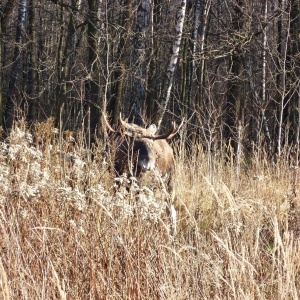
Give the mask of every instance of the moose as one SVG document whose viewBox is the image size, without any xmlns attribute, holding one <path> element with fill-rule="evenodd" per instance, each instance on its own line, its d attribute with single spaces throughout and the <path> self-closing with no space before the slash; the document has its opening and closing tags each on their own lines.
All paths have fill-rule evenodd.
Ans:
<svg viewBox="0 0 300 300">
<path fill-rule="evenodd" d="M 171 127 L 167 133 L 159 135 L 156 134 L 157 129 L 155 124 L 150 125 L 148 128 L 144 128 L 132 123 L 128 123 L 122 119 L 120 114 L 120 130 L 117 131 L 112 128 L 108 122 L 105 115 L 103 115 L 104 121 L 106 126 L 113 134 L 117 136 L 117 146 L 115 150 L 114 165 L 115 171 L 118 176 L 128 172 L 128 173 L 137 177 L 137 178 L 141 176 L 141 174 L 151 170 L 158 171 L 161 176 L 168 176 L 168 189 L 171 189 L 171 175 L 173 167 L 174 157 L 173 150 L 167 141 L 171 139 L 180 129 L 184 121 L 183 119 L 179 127 L 173 122 Z"/>
</svg>

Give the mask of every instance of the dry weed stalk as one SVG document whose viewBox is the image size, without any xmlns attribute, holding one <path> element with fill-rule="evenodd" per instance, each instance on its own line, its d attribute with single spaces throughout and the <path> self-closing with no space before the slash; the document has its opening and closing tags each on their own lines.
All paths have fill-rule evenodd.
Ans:
<svg viewBox="0 0 300 300">
<path fill-rule="evenodd" d="M 297 197 L 299 186 L 295 179 L 294 171 L 281 164 L 280 177 L 277 168 L 263 160 L 260 168 L 257 157 L 252 166 L 246 165 L 242 158 L 239 162 L 239 185 L 236 184 L 236 169 L 231 161 L 226 164 L 218 157 L 211 156 L 211 161 L 207 162 L 207 154 L 199 148 L 190 150 L 198 155 L 190 155 L 182 151 L 176 162 L 175 188 L 176 196 L 174 204 L 177 214 L 177 233 L 175 237 L 170 235 L 170 221 L 165 212 L 165 195 L 157 186 L 145 181 L 144 185 L 137 185 L 133 180 L 129 189 L 125 177 L 118 178 L 117 192 L 113 187 L 115 183 L 102 160 L 100 149 L 94 149 L 98 156 L 96 162 L 89 162 L 84 144 L 75 140 L 72 147 L 61 147 L 67 144 L 66 137 L 61 135 L 61 146 L 49 125 L 44 124 L 32 135 L 44 141 L 37 144 L 25 127 L 15 127 L 7 141 L 0 144 L 0 254 L 1 298 L 6 299 L 261 299 L 299 299 L 300 282 L 299 201 Z M 63 177 L 61 171 L 63 165 L 64 171 Z M 90 176 L 86 180 L 87 170 Z"/>
</svg>

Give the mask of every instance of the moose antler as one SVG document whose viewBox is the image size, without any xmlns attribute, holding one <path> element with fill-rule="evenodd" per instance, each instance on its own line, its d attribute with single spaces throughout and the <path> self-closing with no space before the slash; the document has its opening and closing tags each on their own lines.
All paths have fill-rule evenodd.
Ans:
<svg viewBox="0 0 300 300">
<path fill-rule="evenodd" d="M 103 111 L 102 113 L 103 119 L 106 126 L 110 131 L 114 133 L 119 133 L 113 129 L 110 125 L 108 121 L 105 113 Z"/>
<path fill-rule="evenodd" d="M 167 139 L 167 140 L 172 138 L 175 134 L 176 135 L 182 126 L 184 122 L 185 119 L 183 118 L 179 126 L 176 127 L 176 124 L 173 120 L 172 125 L 172 126 L 168 133 L 166 134 L 158 135 L 153 137 L 155 138 L 152 138 L 156 140 L 161 139 Z"/>
<path fill-rule="evenodd" d="M 156 135 L 152 134 L 150 135 L 148 134 L 152 132 L 151 131 L 141 128 L 138 126 L 129 124 L 125 121 L 122 118 L 121 113 L 120 116 L 120 121 L 122 128 L 125 128 L 131 132 L 123 132 L 123 134 L 130 136 L 138 136 L 141 138 L 146 138 L 154 140 L 165 139 L 171 139 L 179 130 L 182 126 L 184 122 L 184 118 L 178 127 L 176 127 L 176 123 L 172 121 L 172 126 L 166 134 Z"/>
<path fill-rule="evenodd" d="M 121 112 L 120 115 L 121 130 L 119 131 L 114 130 L 110 125 L 106 117 L 105 113 L 102 113 L 103 117 L 103 119 L 107 128 L 112 132 L 119 135 L 126 135 L 132 137 L 146 138 L 148 139 L 155 140 L 166 139 L 166 140 L 170 139 L 175 135 L 176 135 L 183 124 L 185 119 L 183 118 L 179 126 L 176 127 L 176 123 L 173 121 L 171 127 L 167 133 L 159 135 L 151 134 L 151 130 L 145 129 L 134 124 L 129 124 L 124 120 L 122 118 Z"/>
</svg>

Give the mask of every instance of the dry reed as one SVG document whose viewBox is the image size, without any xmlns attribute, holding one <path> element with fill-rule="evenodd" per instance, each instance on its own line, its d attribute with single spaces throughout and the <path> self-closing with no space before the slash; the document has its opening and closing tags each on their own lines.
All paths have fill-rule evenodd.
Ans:
<svg viewBox="0 0 300 300">
<path fill-rule="evenodd" d="M 22 122 L 13 129 L 9 137 L 0 147 L 0 299 L 9 299 L 286 299 L 299 299 L 300 284 L 299 183 L 295 180 L 298 170 L 279 163 L 275 166 L 265 160 L 252 158 L 252 163 L 240 162 L 242 168 L 237 176 L 234 162 L 226 163 L 218 156 L 209 159 L 201 149 L 192 149 L 190 154 L 181 153 L 176 156 L 175 192 L 174 203 L 177 214 L 177 233 L 172 235 L 170 220 L 166 209 L 167 203 L 159 187 L 150 183 L 142 186 L 133 181 L 129 188 L 126 176 L 115 181 L 109 171 L 110 159 L 99 147 L 94 149 L 94 159 L 91 163 L 89 152 L 85 146 L 83 133 L 73 137 L 71 133 L 61 136 L 54 130 L 52 120 L 38 124 L 32 134 L 26 132 L 25 126 Z"/>
</svg>

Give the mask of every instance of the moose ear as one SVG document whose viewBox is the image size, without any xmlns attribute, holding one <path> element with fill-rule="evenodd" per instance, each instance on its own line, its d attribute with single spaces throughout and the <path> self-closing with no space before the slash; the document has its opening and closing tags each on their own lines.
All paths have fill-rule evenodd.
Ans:
<svg viewBox="0 0 300 300">
<path fill-rule="evenodd" d="M 155 124 L 151 124 L 147 129 L 149 131 L 153 134 L 155 134 L 157 130 L 157 128 Z"/>
</svg>

